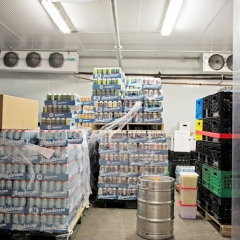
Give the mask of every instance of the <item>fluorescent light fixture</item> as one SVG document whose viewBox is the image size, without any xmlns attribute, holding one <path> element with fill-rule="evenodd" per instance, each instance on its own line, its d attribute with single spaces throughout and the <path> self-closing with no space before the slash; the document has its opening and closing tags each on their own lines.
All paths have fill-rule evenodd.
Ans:
<svg viewBox="0 0 240 240">
<path fill-rule="evenodd" d="M 76 3 L 81 3 L 88 2 L 97 1 L 95 0 L 52 0 L 52 2 L 61 2 Z"/>
<path fill-rule="evenodd" d="M 51 1 L 46 0 L 42 0 L 41 2 L 44 7 L 53 20 L 54 22 L 62 32 L 66 34 L 67 33 L 69 34 L 71 31 L 70 27 L 67 24 L 63 18 L 58 10 Z"/>
<path fill-rule="evenodd" d="M 166 36 L 170 35 L 171 32 L 175 22 L 178 15 L 183 2 L 183 0 L 170 0 L 170 1 L 166 14 L 163 25 L 161 30 L 161 34 L 162 36 Z"/>
</svg>

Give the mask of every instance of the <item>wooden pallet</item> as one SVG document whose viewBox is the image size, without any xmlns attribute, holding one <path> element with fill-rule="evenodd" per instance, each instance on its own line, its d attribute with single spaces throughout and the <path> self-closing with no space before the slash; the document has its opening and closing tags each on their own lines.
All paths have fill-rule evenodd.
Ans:
<svg viewBox="0 0 240 240">
<path fill-rule="evenodd" d="M 164 124 L 162 123 L 127 123 L 124 128 L 123 130 L 164 130 Z M 92 129 L 95 130 L 100 130 L 103 126 L 107 125 L 104 123 L 94 123 Z"/>
<path fill-rule="evenodd" d="M 85 203 L 82 208 L 79 211 L 75 221 L 71 226 L 68 233 L 51 233 L 45 232 L 17 231 L 0 231 L 0 235 L 1 237 L 0 239 L 9 240 L 40 240 L 44 239 L 53 240 L 73 240 L 76 236 L 88 209 Z"/>
<path fill-rule="evenodd" d="M 206 221 L 214 221 L 220 228 L 220 232 L 221 236 L 226 237 L 231 237 L 231 233 L 232 227 L 231 225 L 224 225 L 220 223 L 220 222 L 207 212 L 207 210 L 206 210 L 198 204 L 197 203 L 198 209 L 199 212 L 199 208 L 204 214 L 204 217 Z"/>
<path fill-rule="evenodd" d="M 102 199 L 98 199 L 95 203 L 96 206 L 102 208 L 116 208 L 133 209 L 137 209 L 137 200 L 114 200 Z"/>
<path fill-rule="evenodd" d="M 180 194 L 180 189 L 179 185 L 175 182 L 175 187 L 176 191 Z"/>
</svg>

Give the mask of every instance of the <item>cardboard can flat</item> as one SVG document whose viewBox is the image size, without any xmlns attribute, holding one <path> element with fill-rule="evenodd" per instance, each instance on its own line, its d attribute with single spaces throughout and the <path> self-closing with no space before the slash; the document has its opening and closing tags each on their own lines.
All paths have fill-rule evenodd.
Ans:
<svg viewBox="0 0 240 240">
<path fill-rule="evenodd" d="M 38 111 L 39 101 L 27 99 L 16 97 L 0 94 L 0 129 L 26 129 L 33 130 L 38 129 Z"/>
</svg>

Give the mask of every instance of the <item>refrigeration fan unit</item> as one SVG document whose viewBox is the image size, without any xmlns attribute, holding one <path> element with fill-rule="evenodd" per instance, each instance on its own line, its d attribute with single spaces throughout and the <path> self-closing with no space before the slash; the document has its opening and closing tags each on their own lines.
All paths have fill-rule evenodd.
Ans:
<svg viewBox="0 0 240 240">
<path fill-rule="evenodd" d="M 227 65 L 227 67 L 231 70 L 233 70 L 233 55 L 230 55 L 227 59 L 226 61 Z"/>
<path fill-rule="evenodd" d="M 25 72 L 60 73 L 71 73 L 78 72 L 79 56 L 77 52 L 68 52 L 64 51 L 62 52 L 36 51 L 31 51 L 0 51 L 0 71 L 6 71 Z"/>
<path fill-rule="evenodd" d="M 39 67 L 41 65 L 42 59 L 40 54 L 36 52 L 31 52 L 27 54 L 26 61 L 27 66 L 33 68 Z"/>
<path fill-rule="evenodd" d="M 63 54 L 59 53 L 52 53 L 51 55 L 50 53 L 49 60 L 49 65 L 53 68 L 58 68 L 62 67 L 64 63 L 64 59 Z"/>
<path fill-rule="evenodd" d="M 201 56 L 201 71 L 205 72 L 214 73 L 231 73 L 233 69 L 232 66 L 232 54 L 218 53 L 203 53 Z"/>
<path fill-rule="evenodd" d="M 223 67 L 225 62 L 223 56 L 222 56 L 218 54 L 215 54 L 210 57 L 208 63 L 209 61 L 209 66 L 214 70 L 221 70 Z"/>
<path fill-rule="evenodd" d="M 11 68 L 12 68 L 18 65 L 19 59 L 19 57 L 17 53 L 13 52 L 9 52 L 5 53 L 5 54 L 3 58 L 3 62 L 6 67 Z"/>
</svg>

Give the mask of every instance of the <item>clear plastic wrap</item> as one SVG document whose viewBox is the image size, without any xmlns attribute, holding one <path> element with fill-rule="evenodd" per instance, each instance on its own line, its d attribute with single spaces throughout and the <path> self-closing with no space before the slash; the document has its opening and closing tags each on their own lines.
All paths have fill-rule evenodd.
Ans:
<svg viewBox="0 0 240 240">
<path fill-rule="evenodd" d="M 90 129 L 81 128 L 80 130 L 69 131 L 65 131 L 66 140 L 71 135 L 70 139 L 81 144 L 69 144 L 65 147 L 52 147 L 46 148 L 30 144 L 26 141 L 22 141 L 13 139 L 5 139 L 6 135 L 1 134 L 0 143 L 0 229 L 27 231 L 41 231 L 61 233 L 68 233 L 76 222 L 79 217 L 79 212 L 83 206 L 88 204 L 88 198 L 91 192 L 90 187 L 90 165 L 88 147 L 87 141 L 89 137 Z"/>
<path fill-rule="evenodd" d="M 92 176 L 92 188 L 98 177 L 98 199 L 113 199 L 136 200 L 137 197 L 135 193 L 137 186 L 137 177 L 141 175 L 151 175 L 156 174 L 164 176 L 168 176 L 168 153 L 166 139 L 166 135 L 163 131 L 141 130 L 122 130 L 128 122 L 130 122 L 142 106 L 141 101 L 137 101 L 135 105 L 130 110 L 126 115 L 104 126 L 98 131 L 93 132 L 89 141 L 90 149 L 94 149 L 95 155 L 94 162 L 91 162 Z M 99 167 L 99 173 L 96 171 Z M 98 156 L 99 162 L 96 161 Z M 98 148 L 98 152 L 96 152 L 96 148 Z"/>
</svg>

